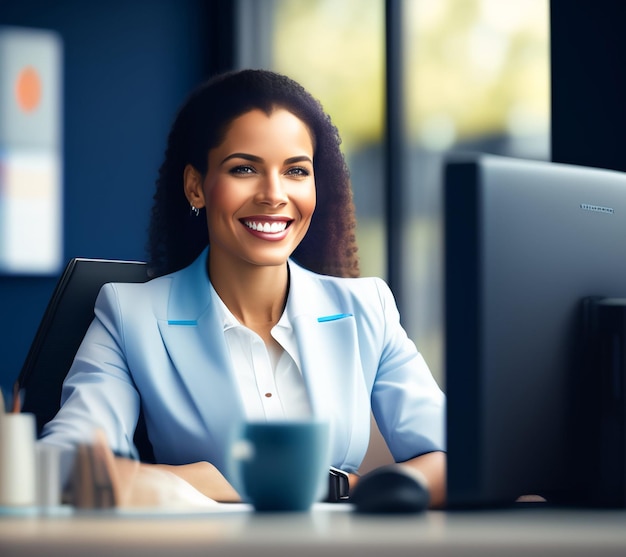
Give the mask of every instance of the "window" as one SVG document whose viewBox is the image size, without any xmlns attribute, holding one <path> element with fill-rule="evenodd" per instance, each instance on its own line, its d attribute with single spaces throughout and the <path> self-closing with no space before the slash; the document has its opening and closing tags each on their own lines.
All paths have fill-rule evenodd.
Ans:
<svg viewBox="0 0 626 557">
<path fill-rule="evenodd" d="M 240 0 L 238 7 L 240 40 L 237 66 L 242 67 L 262 67 L 284 73 L 299 82 L 320 100 L 340 132 L 343 150 L 351 173 L 358 222 L 357 235 L 362 275 L 384 276 L 386 263 L 384 225 L 384 190 L 382 145 L 384 102 L 384 0 L 266 0 L 262 2 L 253 0 Z"/>
<path fill-rule="evenodd" d="M 442 305 L 443 293 L 441 217 L 441 173 L 443 156 L 452 151 L 475 151 L 522 158 L 549 159 L 550 124 L 549 55 L 549 0 L 404 0 L 405 44 L 404 74 L 408 148 L 407 175 L 403 184 L 404 208 L 402 287 L 408 307 L 401 308 L 405 327 L 443 386 Z"/>
<path fill-rule="evenodd" d="M 388 257 L 401 257 L 402 321 L 443 387 L 442 306 L 441 170 L 444 156 L 451 151 L 467 150 L 527 158 L 549 159 L 549 0 L 403 0 L 399 5 L 403 13 L 402 22 L 406 145 L 405 178 L 396 184 L 385 184 L 383 143 L 385 106 L 385 0 L 238 0 L 239 43 L 238 66 L 270 68 L 293 77 L 319 98 L 341 132 L 345 154 L 352 174 L 358 222 L 357 234 L 362 274 L 385 277 Z M 400 188 L 402 200 L 402 252 L 386 254 L 385 187 Z"/>
</svg>

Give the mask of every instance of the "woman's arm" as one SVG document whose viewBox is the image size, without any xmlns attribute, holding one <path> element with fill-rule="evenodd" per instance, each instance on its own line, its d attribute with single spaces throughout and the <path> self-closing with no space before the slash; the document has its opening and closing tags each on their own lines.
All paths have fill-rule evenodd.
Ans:
<svg viewBox="0 0 626 557">
<path fill-rule="evenodd" d="M 425 483 L 430 495 L 429 508 L 436 509 L 444 508 L 446 501 L 446 453 L 441 451 L 434 451 L 397 464 L 417 471 Z M 357 485 L 359 480 L 359 476 L 354 474 L 349 474 L 349 483 L 351 492 Z"/>
<path fill-rule="evenodd" d="M 424 478 L 430 493 L 429 508 L 444 508 L 446 501 L 446 453 L 440 451 L 436 451 L 419 456 L 399 464 L 417 470 Z"/>
<path fill-rule="evenodd" d="M 120 507 L 144 507 L 177 505 L 181 503 L 204 506 L 222 502 L 241 502 L 239 495 L 215 466 L 207 462 L 198 462 L 182 465 L 149 464 L 124 457 L 115 456 L 108 445 L 104 431 L 98 429 L 94 434 L 93 444 L 87 445 L 89 458 L 80 458 L 83 453 L 77 454 L 74 474 L 78 474 L 79 481 L 71 481 L 68 492 L 69 500 L 73 502 L 82 501 L 84 506 L 99 505 L 93 498 L 93 489 L 95 485 L 102 486 L 111 485 L 114 504 Z"/>
<path fill-rule="evenodd" d="M 445 505 L 446 497 L 445 409 L 445 397 L 415 345 L 408 337 L 400 322 L 397 308 L 391 290 L 380 280 L 378 284 L 384 319 L 384 340 L 383 349 L 372 391 L 372 408 L 378 426 L 396 462 L 419 471 L 428 485 L 431 508 L 439 508 Z M 419 457 L 410 457 L 418 453 Z"/>
<path fill-rule="evenodd" d="M 197 462 L 184 465 L 142 464 L 142 466 L 151 467 L 169 472 L 184 480 L 204 495 L 216 501 L 223 502 L 241 502 L 241 497 L 216 467 L 212 464 L 208 462 Z"/>
</svg>

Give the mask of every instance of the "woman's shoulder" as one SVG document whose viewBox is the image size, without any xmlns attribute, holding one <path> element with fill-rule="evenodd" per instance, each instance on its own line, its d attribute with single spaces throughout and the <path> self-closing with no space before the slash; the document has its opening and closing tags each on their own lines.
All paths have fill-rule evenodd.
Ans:
<svg viewBox="0 0 626 557">
<path fill-rule="evenodd" d="M 204 282 L 208 281 L 205 270 L 205 265 L 206 253 L 203 253 L 189 265 L 179 270 L 152 278 L 142 283 L 122 283 L 124 282 L 113 283 L 116 290 L 138 295 L 160 295 L 165 291 L 170 290 L 174 284 L 182 282 L 185 283 L 192 283 L 200 281 Z"/>
<path fill-rule="evenodd" d="M 181 271 L 176 271 L 178 272 L 151 278 L 144 282 L 112 282 L 103 285 L 103 289 L 110 289 L 130 295 L 148 295 L 154 292 L 158 292 L 164 289 L 169 289 L 174 278 Z"/>
<path fill-rule="evenodd" d="M 295 262 L 290 261 L 290 268 L 293 279 L 303 284 L 329 291 L 355 297 L 373 297 L 377 300 L 384 298 L 393 297 L 390 288 L 382 278 L 373 276 L 359 277 L 340 277 L 320 274 L 305 268 Z"/>
<path fill-rule="evenodd" d="M 210 290 L 210 285 L 206 268 L 207 250 L 204 250 L 194 262 L 180 270 L 154 278 L 144 283 L 112 283 L 107 287 L 103 287 L 98 302 L 101 308 L 107 307 L 112 311 L 124 316 L 129 316 L 133 319 L 150 316 L 160 320 L 169 319 L 194 320 L 209 306 L 211 297 Z"/>
<path fill-rule="evenodd" d="M 345 286 L 346 288 L 359 287 L 375 284 L 386 283 L 382 278 L 375 276 L 343 277 L 322 274 L 308 269 L 304 267 L 294 260 L 290 259 L 290 270 L 304 277 L 322 282 L 336 283 Z"/>
<path fill-rule="evenodd" d="M 103 285 L 95 305 L 102 308 L 111 305 L 115 306 L 123 313 L 131 312 L 138 313 L 149 311 L 158 315 L 165 312 L 172 293 L 173 285 L 180 280 L 184 280 L 185 275 L 189 274 L 188 267 L 179 271 L 150 279 L 142 283 L 114 282 Z"/>
</svg>

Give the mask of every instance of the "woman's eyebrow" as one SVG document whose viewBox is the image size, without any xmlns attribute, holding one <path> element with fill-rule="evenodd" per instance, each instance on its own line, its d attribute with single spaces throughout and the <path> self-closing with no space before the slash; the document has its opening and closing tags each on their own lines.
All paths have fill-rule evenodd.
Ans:
<svg viewBox="0 0 626 557">
<path fill-rule="evenodd" d="M 285 160 L 285 164 L 291 164 L 299 162 L 308 162 L 312 164 L 313 161 L 312 161 L 310 157 L 305 155 L 300 155 L 302 156 L 297 156 L 291 157 Z"/>
<path fill-rule="evenodd" d="M 223 159 L 220 164 L 222 164 L 233 158 L 238 158 L 258 163 L 263 163 L 263 158 L 258 156 L 246 153 L 232 153 Z M 297 156 L 291 157 L 285 160 L 283 164 L 291 164 L 299 162 L 308 162 L 312 164 L 312 161 L 310 157 L 306 155 Z"/>
<path fill-rule="evenodd" d="M 253 162 L 257 162 L 258 163 L 263 162 L 262 158 L 251 154 L 243 153 L 234 153 L 229 155 L 222 160 L 220 164 L 222 164 L 231 159 L 235 158 L 239 158 Z"/>
</svg>

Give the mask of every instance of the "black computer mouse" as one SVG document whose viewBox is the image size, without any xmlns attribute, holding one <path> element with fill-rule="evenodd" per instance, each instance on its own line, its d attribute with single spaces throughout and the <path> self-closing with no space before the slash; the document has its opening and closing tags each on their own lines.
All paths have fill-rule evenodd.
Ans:
<svg viewBox="0 0 626 557">
<path fill-rule="evenodd" d="M 401 514 L 421 512 L 427 508 L 430 500 L 430 494 L 423 480 L 418 473 L 400 465 L 394 464 L 375 469 L 360 478 L 350 497 L 350 502 L 355 506 L 355 512 L 375 514 L 390 513 Z"/>
</svg>

